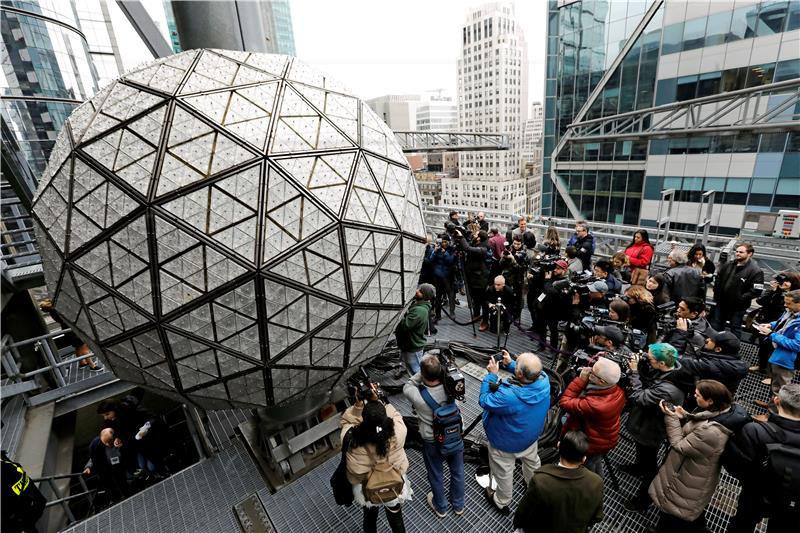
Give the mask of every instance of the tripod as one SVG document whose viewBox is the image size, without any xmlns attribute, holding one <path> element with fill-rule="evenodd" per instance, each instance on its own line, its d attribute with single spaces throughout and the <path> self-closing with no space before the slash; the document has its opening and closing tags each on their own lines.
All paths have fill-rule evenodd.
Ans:
<svg viewBox="0 0 800 533">
<path fill-rule="evenodd" d="M 477 337 L 477 334 L 475 326 L 475 322 L 472 318 L 473 308 L 473 303 L 468 283 L 466 277 L 465 273 L 464 260 L 463 256 L 459 251 L 459 259 L 458 263 L 461 276 L 464 281 L 464 286 L 465 292 L 467 299 L 470 318 L 470 323 L 472 327 L 473 337 Z M 454 317 L 450 318 L 455 321 Z"/>
<path fill-rule="evenodd" d="M 508 317 L 509 321 L 509 327 L 505 332 L 505 338 L 502 347 L 502 349 L 505 349 L 510 331 L 510 326 L 513 321 L 513 319 L 508 312 L 506 307 L 502 302 L 502 300 L 499 296 L 494 308 L 496 315 L 497 322 L 496 327 L 496 344 L 495 348 L 501 349 L 500 340 L 501 336 L 501 326 L 504 322 L 503 318 Z"/>
</svg>

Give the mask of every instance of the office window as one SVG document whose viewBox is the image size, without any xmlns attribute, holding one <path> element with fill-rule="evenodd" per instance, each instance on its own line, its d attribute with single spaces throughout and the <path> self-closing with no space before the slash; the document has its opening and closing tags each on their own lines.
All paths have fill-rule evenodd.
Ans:
<svg viewBox="0 0 800 533">
<path fill-rule="evenodd" d="M 670 25 L 664 28 L 663 34 L 662 55 L 664 55 L 681 51 L 683 43 L 684 23 L 679 23 Z"/>
<path fill-rule="evenodd" d="M 761 137 L 758 151 L 761 153 L 769 153 L 784 152 L 785 144 L 786 146 L 787 133 L 767 133 L 761 135 Z"/>
<path fill-rule="evenodd" d="M 730 31 L 726 37 L 726 42 L 731 42 L 742 39 L 754 37 L 757 20 L 757 6 L 753 5 L 740 8 L 733 11 Z"/>
<path fill-rule="evenodd" d="M 776 2 L 763 2 L 759 14 L 759 19 L 756 36 L 762 36 L 769 35 L 781 32 L 788 12 L 788 2 L 784 0 Z"/>
<path fill-rule="evenodd" d="M 711 46 L 725 43 L 726 36 L 730 30 L 732 15 L 732 11 L 725 11 L 708 17 L 705 42 L 705 46 Z"/>
<path fill-rule="evenodd" d="M 707 18 L 703 17 L 704 18 L 693 19 L 685 22 L 684 27 L 683 43 L 682 50 L 686 51 L 704 47 L 705 40 L 705 34 Z"/>
<path fill-rule="evenodd" d="M 676 101 L 683 101 L 695 98 L 697 90 L 698 75 L 693 75 L 691 76 L 685 76 L 677 79 L 676 96 Z"/>
<path fill-rule="evenodd" d="M 759 65 L 752 66 L 748 68 L 747 79 L 745 87 L 753 87 L 772 83 L 775 72 L 775 63 Z"/>
<path fill-rule="evenodd" d="M 705 73 L 700 75 L 697 87 L 697 96 L 700 97 L 718 94 L 720 91 L 722 76 L 722 72 L 717 72 Z"/>
<path fill-rule="evenodd" d="M 791 60 L 781 61 L 777 63 L 774 81 L 775 82 L 783 81 L 796 78 L 800 78 L 800 59 L 795 59 Z"/>
</svg>

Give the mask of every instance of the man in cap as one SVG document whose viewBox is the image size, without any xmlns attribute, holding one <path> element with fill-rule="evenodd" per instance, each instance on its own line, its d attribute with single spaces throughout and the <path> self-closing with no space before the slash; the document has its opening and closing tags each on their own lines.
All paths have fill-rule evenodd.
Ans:
<svg viewBox="0 0 800 533">
<path fill-rule="evenodd" d="M 703 379 L 713 379 L 725 385 L 730 391 L 733 396 L 736 392 L 740 382 L 746 377 L 748 365 L 739 356 L 740 341 L 732 332 L 726 331 L 714 332 L 706 339 L 702 350 L 690 357 L 681 358 L 681 368 L 678 373 L 680 386 L 686 394 L 684 409 L 690 411 L 696 407 L 694 395 L 690 393 L 694 390 L 696 381 Z"/>
<path fill-rule="evenodd" d="M 617 385 L 621 375 L 621 370 L 618 364 L 604 357 L 599 357 L 592 366 L 581 368 L 580 373 L 568 386 L 559 401 L 559 405 L 565 410 L 568 416 L 563 432 L 579 430 L 585 433 L 589 443 L 585 464 L 588 469 L 603 477 L 602 456 L 615 447 L 619 439 L 621 413 L 625 406 L 625 392 Z"/>
<path fill-rule="evenodd" d="M 413 301 L 403 317 L 398 324 L 395 331 L 396 340 L 401 353 L 401 358 L 405 363 L 410 375 L 414 375 L 420 371 L 420 361 L 422 357 L 429 325 L 431 306 L 431 301 L 436 297 L 436 291 L 433 285 L 425 283 L 419 286 L 415 294 Z"/>
</svg>

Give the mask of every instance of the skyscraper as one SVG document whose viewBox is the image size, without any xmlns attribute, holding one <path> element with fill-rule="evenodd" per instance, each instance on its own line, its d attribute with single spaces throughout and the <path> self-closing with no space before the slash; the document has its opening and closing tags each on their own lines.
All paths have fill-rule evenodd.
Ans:
<svg viewBox="0 0 800 533">
<path fill-rule="evenodd" d="M 525 181 L 522 177 L 520 152 L 523 123 L 526 116 L 528 84 L 527 59 L 527 46 L 523 32 L 516 20 L 513 4 L 508 1 L 483 4 L 469 13 L 462 28 L 462 49 L 458 64 L 458 105 L 459 131 L 468 132 L 507 133 L 510 137 L 510 149 L 506 151 L 466 152 L 459 155 L 459 178 L 443 180 L 442 204 L 473 210 L 495 210 L 513 213 L 522 213 L 526 210 Z"/>
<path fill-rule="evenodd" d="M 271 17 L 272 31 L 275 41 L 274 48 L 276 53 L 294 56 L 296 55 L 290 6 L 288 0 L 271 0 L 269 4 L 271 12 Z"/>
<path fill-rule="evenodd" d="M 521 154 L 523 170 L 526 184 L 526 197 L 527 201 L 526 212 L 535 215 L 541 214 L 542 170 L 543 149 L 542 145 L 543 125 L 543 105 L 539 102 L 534 102 L 531 106 L 530 116 L 525 122 L 523 130 Z"/>
<path fill-rule="evenodd" d="M 691 2 L 677 0 L 625 1 L 586 0 L 569 3 L 551 0 L 549 4 L 546 80 L 543 213 L 547 215 L 584 217 L 595 221 L 655 226 L 662 190 L 675 189 L 674 209 L 670 214 L 673 229 L 694 229 L 701 213 L 704 191 L 716 191 L 711 219 L 711 232 L 737 234 L 746 212 L 800 208 L 800 137 L 797 112 L 800 63 L 800 2 L 735 1 Z"/>
</svg>

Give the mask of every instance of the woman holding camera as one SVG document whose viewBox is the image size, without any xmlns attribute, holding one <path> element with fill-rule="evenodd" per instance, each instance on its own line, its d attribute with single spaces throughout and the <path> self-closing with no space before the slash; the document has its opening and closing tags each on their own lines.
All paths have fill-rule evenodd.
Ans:
<svg viewBox="0 0 800 533">
<path fill-rule="evenodd" d="M 357 397 L 356 403 L 345 411 L 340 422 L 343 445 L 345 441 L 345 435 L 349 435 L 348 450 L 346 454 L 347 478 L 352 483 L 355 503 L 363 507 L 363 529 L 365 533 L 375 533 L 377 529 L 377 520 L 380 507 L 384 507 L 392 533 L 404 533 L 405 529 L 401 509 L 401 503 L 411 498 L 412 491 L 406 475 L 409 464 L 404 448 L 407 430 L 402 417 L 392 405 L 385 405 L 374 396 L 367 402 Z M 385 480 L 395 477 L 395 484 L 402 483 L 402 489 L 394 488 L 391 499 L 376 501 L 372 495 L 370 481 L 377 473 Z"/>
<path fill-rule="evenodd" d="M 732 399 L 729 389 L 716 380 L 701 380 L 696 383 L 695 397 L 698 406 L 692 413 L 688 413 L 681 407 L 661 401 L 660 406 L 664 416 L 670 450 L 658 474 L 649 488 L 648 493 L 660 511 L 658 532 L 689 531 L 705 532 L 705 508 L 714 494 L 720 473 L 720 457 L 730 436 L 746 422 L 746 413 L 731 408 Z"/>
</svg>

